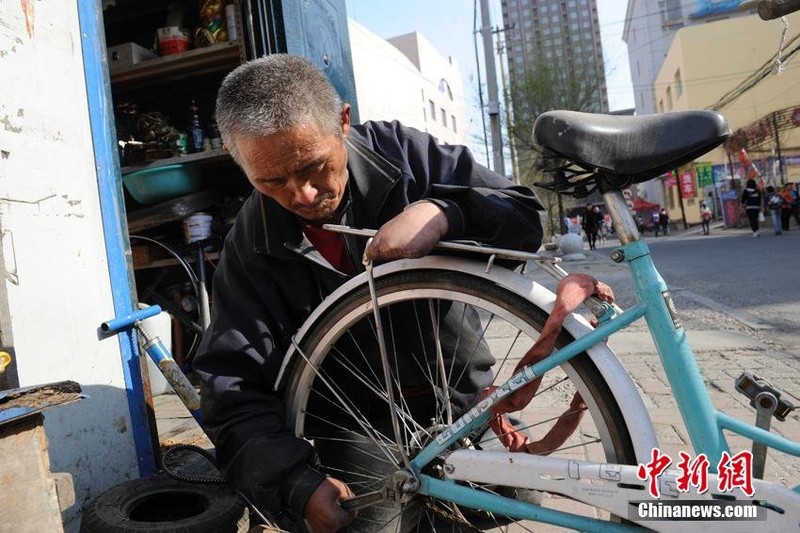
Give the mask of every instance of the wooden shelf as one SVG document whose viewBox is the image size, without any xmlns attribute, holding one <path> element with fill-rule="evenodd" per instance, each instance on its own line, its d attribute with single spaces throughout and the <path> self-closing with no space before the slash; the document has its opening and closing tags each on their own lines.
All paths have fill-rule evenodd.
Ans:
<svg viewBox="0 0 800 533">
<path fill-rule="evenodd" d="M 214 205 L 223 195 L 218 189 L 208 189 L 138 210 L 128 212 L 127 217 L 129 233 L 135 233 L 167 223 L 183 219 L 196 212 Z"/>
<path fill-rule="evenodd" d="M 179 265 L 178 261 L 173 258 L 166 258 L 162 259 L 158 259 L 149 261 L 145 263 L 136 263 L 135 261 L 133 266 L 135 270 L 143 270 L 157 268 L 165 268 Z M 220 256 L 220 252 L 216 251 L 211 252 L 204 252 L 205 260 L 217 261 Z M 197 258 L 196 254 L 187 254 L 182 257 L 187 262 L 192 264 L 197 262 Z"/>
<path fill-rule="evenodd" d="M 157 84 L 176 81 L 185 81 L 186 77 L 212 72 L 219 72 L 233 69 L 243 61 L 239 41 L 230 41 L 217 44 L 207 47 L 190 50 L 186 52 L 156 58 L 140 62 L 128 67 L 120 68 L 110 73 L 110 81 L 116 87 L 136 82 L 138 87 L 144 84 Z"/>
<path fill-rule="evenodd" d="M 147 169 L 176 164 L 187 163 L 216 163 L 231 160 L 230 156 L 224 148 L 195 153 L 157 160 L 139 164 L 122 167 L 121 171 L 123 175 L 139 170 Z"/>
</svg>

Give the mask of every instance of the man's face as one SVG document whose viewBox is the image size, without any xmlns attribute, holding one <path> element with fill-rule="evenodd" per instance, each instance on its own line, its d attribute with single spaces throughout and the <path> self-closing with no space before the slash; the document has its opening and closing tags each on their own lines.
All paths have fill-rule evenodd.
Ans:
<svg viewBox="0 0 800 533">
<path fill-rule="evenodd" d="M 320 224 L 331 220 L 340 205 L 345 192 L 348 178 L 345 137 L 349 130 L 349 110 L 344 110 L 342 122 L 342 135 L 324 133 L 314 124 L 301 125 L 271 135 L 260 137 L 241 136 L 235 139 L 242 167 L 248 179 L 256 190 L 273 199 L 287 210 L 307 221 Z"/>
</svg>

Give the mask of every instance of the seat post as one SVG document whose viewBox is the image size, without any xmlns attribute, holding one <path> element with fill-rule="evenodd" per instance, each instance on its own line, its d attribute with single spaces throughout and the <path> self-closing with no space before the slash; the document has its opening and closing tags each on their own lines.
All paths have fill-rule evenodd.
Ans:
<svg viewBox="0 0 800 533">
<path fill-rule="evenodd" d="M 624 196 L 620 190 L 609 190 L 602 195 L 605 204 L 614 225 L 614 230 L 622 245 L 625 245 L 640 240 L 641 237 L 636 223 L 630 209 L 625 200 Z"/>
</svg>

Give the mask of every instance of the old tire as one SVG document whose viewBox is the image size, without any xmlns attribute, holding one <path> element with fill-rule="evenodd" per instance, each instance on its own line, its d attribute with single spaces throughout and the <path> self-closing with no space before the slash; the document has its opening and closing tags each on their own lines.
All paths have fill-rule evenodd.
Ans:
<svg viewBox="0 0 800 533">
<path fill-rule="evenodd" d="M 227 532 L 236 533 L 248 531 L 249 525 L 248 510 L 234 490 L 224 485 L 191 484 L 157 476 L 150 478 L 133 480 L 113 487 L 102 494 L 84 510 L 81 525 L 81 533 L 186 533 Z"/>
</svg>

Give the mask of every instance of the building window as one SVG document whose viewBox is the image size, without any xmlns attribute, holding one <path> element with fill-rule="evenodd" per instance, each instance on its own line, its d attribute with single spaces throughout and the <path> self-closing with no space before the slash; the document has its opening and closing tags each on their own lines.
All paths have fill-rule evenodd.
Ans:
<svg viewBox="0 0 800 533">
<path fill-rule="evenodd" d="M 429 109 L 430 107 L 431 120 L 434 121 L 436 120 L 436 108 L 435 104 L 433 100 L 429 100 Z"/>
<path fill-rule="evenodd" d="M 658 103 L 658 108 L 659 112 L 663 113 L 664 112 L 664 108 L 663 99 L 660 99 Z"/>
<path fill-rule="evenodd" d="M 441 113 L 442 123 L 444 127 L 447 127 L 447 114 L 444 108 L 442 108 L 440 109 Z"/>
<path fill-rule="evenodd" d="M 658 3 L 661 9 L 661 15 L 662 23 L 669 23 L 680 22 L 682 19 L 681 0 L 664 0 Z"/>
<path fill-rule="evenodd" d="M 454 133 L 457 133 L 457 129 L 456 118 L 454 115 L 451 115 L 451 123 L 452 129 Z"/>
<path fill-rule="evenodd" d="M 682 80 L 681 76 L 680 69 L 677 69 L 674 76 L 674 80 L 676 91 L 676 98 L 680 98 L 682 95 L 683 91 L 682 84 Z"/>
<path fill-rule="evenodd" d="M 667 87 L 665 92 L 667 103 L 667 110 L 672 110 L 673 106 L 672 94 L 671 87 Z"/>
<path fill-rule="evenodd" d="M 444 94 L 449 98 L 447 99 L 453 100 L 453 95 L 448 83 L 445 79 L 441 79 L 439 83 L 439 89 L 440 93 Z"/>
</svg>

